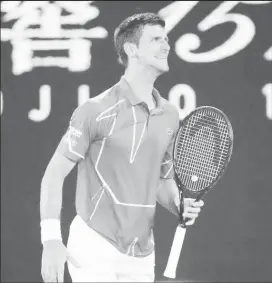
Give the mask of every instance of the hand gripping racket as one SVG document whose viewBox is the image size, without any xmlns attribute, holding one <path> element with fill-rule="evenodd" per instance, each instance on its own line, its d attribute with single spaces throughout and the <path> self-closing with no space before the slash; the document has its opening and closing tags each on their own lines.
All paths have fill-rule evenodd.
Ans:
<svg viewBox="0 0 272 283">
<path fill-rule="evenodd" d="M 227 116 L 220 110 L 216 108 L 208 106 L 203 106 L 197 108 L 188 115 L 182 122 L 176 137 L 173 151 L 174 169 L 174 178 L 178 188 L 181 202 L 180 209 L 180 215 L 182 215 L 184 205 L 183 198 L 192 198 L 198 201 L 215 185 L 223 174 L 230 160 L 232 154 L 233 144 L 233 132 L 231 124 Z M 181 219 L 175 233 L 170 253 L 165 271 L 164 276 L 170 278 L 176 278 L 176 270 L 185 235 L 186 229 L 185 223 L 188 219 Z"/>
</svg>

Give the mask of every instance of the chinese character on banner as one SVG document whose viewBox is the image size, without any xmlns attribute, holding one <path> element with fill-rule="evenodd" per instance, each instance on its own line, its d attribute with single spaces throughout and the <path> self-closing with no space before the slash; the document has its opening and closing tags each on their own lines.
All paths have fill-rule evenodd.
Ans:
<svg viewBox="0 0 272 283">
<path fill-rule="evenodd" d="M 84 28 L 85 24 L 99 16 L 99 8 L 92 6 L 94 1 L 2 1 L 1 6 L 1 14 L 3 14 L 1 27 L 1 41 L 10 41 L 13 47 L 12 56 L 12 60 L 13 64 L 12 71 L 15 76 L 32 70 L 36 67 L 55 67 L 66 68 L 72 72 L 81 72 L 87 70 L 91 65 L 91 38 L 106 38 L 108 34 L 107 30 L 101 26 L 88 29 Z M 12 28 L 4 28 L 4 23 L 13 22 Z M 62 56 L 54 56 L 56 51 L 65 54 Z M 50 56 L 44 56 L 45 53 Z"/>
</svg>

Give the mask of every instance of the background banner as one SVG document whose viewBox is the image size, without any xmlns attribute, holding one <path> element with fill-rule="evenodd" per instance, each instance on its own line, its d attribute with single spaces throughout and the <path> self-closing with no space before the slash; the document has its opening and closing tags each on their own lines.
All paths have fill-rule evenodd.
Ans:
<svg viewBox="0 0 272 283">
<path fill-rule="evenodd" d="M 180 120 L 198 106 L 209 105 L 222 109 L 230 119 L 234 129 L 234 147 L 232 159 L 225 174 L 211 194 L 207 195 L 204 208 L 194 226 L 188 229 L 177 272 L 178 281 L 257 282 L 272 281 L 271 257 L 272 237 L 271 215 L 272 183 L 272 72 L 271 66 L 272 54 L 272 1 L 159 1 L 155 2 L 147 1 L 1 1 L 1 202 L 1 282 L 23 281 L 28 282 L 41 282 L 40 268 L 42 247 L 40 243 L 39 209 L 40 183 L 46 167 L 67 127 L 71 115 L 75 108 L 89 98 L 97 95 L 117 82 L 123 73 L 123 68 L 118 64 L 113 42 L 113 32 L 117 25 L 127 17 L 135 13 L 146 12 L 157 12 L 166 19 L 171 48 L 169 59 L 170 71 L 159 78 L 155 85 L 163 96 L 179 108 Z M 176 219 L 158 204 L 155 225 L 156 259 L 156 281 L 169 280 L 162 276 L 167 260 L 176 226 Z M 64 240 L 67 240 L 70 223 L 75 213 L 74 199 L 77 170 L 73 170 L 64 183 L 62 219 Z M 66 280 L 71 280 L 66 269 Z"/>
</svg>

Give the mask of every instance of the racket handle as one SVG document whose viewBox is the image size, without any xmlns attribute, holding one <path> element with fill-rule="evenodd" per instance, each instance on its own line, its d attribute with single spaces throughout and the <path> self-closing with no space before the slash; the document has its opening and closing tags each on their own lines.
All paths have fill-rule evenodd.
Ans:
<svg viewBox="0 0 272 283">
<path fill-rule="evenodd" d="M 179 225 L 176 229 L 176 230 L 173 241 L 168 260 L 167 265 L 164 272 L 164 276 L 170 278 L 175 279 L 176 277 L 176 271 L 179 260 L 180 255 L 185 237 L 186 230 L 187 229 L 180 226 Z"/>
</svg>

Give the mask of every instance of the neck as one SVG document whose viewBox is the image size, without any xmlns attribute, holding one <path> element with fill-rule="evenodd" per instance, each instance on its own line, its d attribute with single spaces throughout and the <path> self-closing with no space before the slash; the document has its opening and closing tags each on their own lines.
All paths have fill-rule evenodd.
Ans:
<svg viewBox="0 0 272 283">
<path fill-rule="evenodd" d="M 127 80 L 129 84 L 136 96 L 137 96 L 142 100 L 148 103 L 152 102 L 152 93 L 155 81 L 159 75 L 149 70 L 145 70 L 142 68 L 136 68 L 128 67 L 125 72 L 124 75 L 125 79 Z"/>
</svg>

